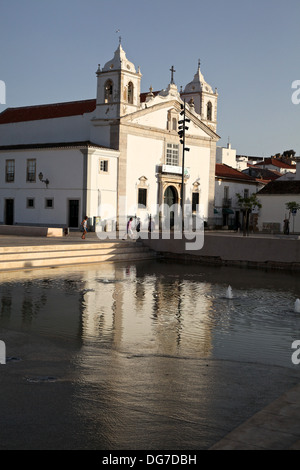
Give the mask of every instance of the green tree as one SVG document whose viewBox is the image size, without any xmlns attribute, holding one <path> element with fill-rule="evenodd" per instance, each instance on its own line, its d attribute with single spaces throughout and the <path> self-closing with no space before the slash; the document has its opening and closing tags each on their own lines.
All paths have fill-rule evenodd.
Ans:
<svg viewBox="0 0 300 470">
<path fill-rule="evenodd" d="M 288 211 L 289 209 L 289 216 L 294 212 L 292 211 L 296 211 L 300 209 L 300 204 L 296 203 L 295 201 L 291 201 L 291 202 L 286 203 L 286 207 Z"/>
<path fill-rule="evenodd" d="M 238 204 L 240 208 L 243 213 L 243 234 L 244 236 L 249 235 L 249 216 L 251 212 L 255 209 L 260 209 L 262 206 L 255 193 L 248 197 L 243 197 L 238 193 L 236 193 L 237 198 L 238 200 Z"/>
<path fill-rule="evenodd" d="M 283 152 L 282 156 L 285 158 L 289 159 L 293 159 L 296 153 L 292 148 L 291 150 L 287 150 Z"/>
</svg>

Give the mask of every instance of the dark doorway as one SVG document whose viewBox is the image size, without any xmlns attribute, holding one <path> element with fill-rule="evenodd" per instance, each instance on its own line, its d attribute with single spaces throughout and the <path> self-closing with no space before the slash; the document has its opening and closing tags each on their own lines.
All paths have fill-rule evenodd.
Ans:
<svg viewBox="0 0 300 470">
<path fill-rule="evenodd" d="M 168 186 L 164 194 L 164 204 L 168 205 L 170 207 L 174 206 L 178 201 L 177 197 L 177 193 L 176 189 L 172 186 Z M 174 228 L 175 218 L 174 210 L 170 211 L 170 228 Z"/>
<path fill-rule="evenodd" d="M 14 200 L 12 199 L 6 199 L 5 202 L 5 225 L 13 225 L 14 223 Z"/>
<path fill-rule="evenodd" d="M 74 228 L 78 228 L 79 226 L 79 200 L 69 200 L 69 227 Z"/>
</svg>

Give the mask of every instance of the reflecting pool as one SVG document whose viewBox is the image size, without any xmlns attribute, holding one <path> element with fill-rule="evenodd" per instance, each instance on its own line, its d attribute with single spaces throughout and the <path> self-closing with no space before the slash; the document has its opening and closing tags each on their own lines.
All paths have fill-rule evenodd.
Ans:
<svg viewBox="0 0 300 470">
<path fill-rule="evenodd" d="M 149 261 L 123 264 L 108 264 L 0 274 L 0 339 L 6 343 L 8 364 L 0 367 L 1 401 L 0 449 L 102 449 L 106 450 L 137 449 L 163 450 L 172 449 L 207 449 L 238 425 L 300 380 L 300 366 L 293 365 L 291 344 L 300 338 L 300 314 L 294 308 L 296 299 L 300 297 L 300 276 L 295 274 Z"/>
</svg>

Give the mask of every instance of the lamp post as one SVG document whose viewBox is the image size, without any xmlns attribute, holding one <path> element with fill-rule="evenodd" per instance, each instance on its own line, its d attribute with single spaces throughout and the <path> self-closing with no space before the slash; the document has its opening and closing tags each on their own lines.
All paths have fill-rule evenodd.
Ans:
<svg viewBox="0 0 300 470">
<path fill-rule="evenodd" d="M 44 177 L 42 172 L 40 172 L 38 176 L 39 176 L 39 180 L 47 185 L 45 186 L 48 187 L 49 183 L 50 183 L 48 178 L 44 180 L 43 177 Z"/>
<path fill-rule="evenodd" d="M 184 228 L 184 187 L 185 165 L 185 151 L 190 151 L 190 149 L 186 147 L 185 146 L 185 131 L 189 129 L 185 124 L 190 122 L 190 119 L 186 118 L 186 102 L 184 99 L 184 104 L 182 105 L 181 103 L 181 110 L 180 115 L 184 118 L 178 121 L 179 127 L 178 126 L 179 129 L 178 134 L 180 138 L 180 142 L 182 145 L 182 172 L 181 195 L 181 204 L 182 224 L 182 228 Z"/>
</svg>

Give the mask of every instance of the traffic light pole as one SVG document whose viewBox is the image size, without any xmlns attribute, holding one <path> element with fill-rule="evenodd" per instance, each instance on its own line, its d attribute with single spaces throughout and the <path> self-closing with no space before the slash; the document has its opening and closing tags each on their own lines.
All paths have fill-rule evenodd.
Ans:
<svg viewBox="0 0 300 470">
<path fill-rule="evenodd" d="M 185 147 L 185 131 L 189 129 L 186 127 L 186 123 L 191 121 L 190 120 L 186 118 L 186 103 L 184 99 L 184 105 L 181 105 L 182 112 L 179 114 L 183 116 L 183 119 L 178 122 L 179 126 L 179 131 L 178 133 L 180 137 L 180 141 L 183 147 L 182 148 L 182 172 L 181 193 L 181 205 L 182 225 L 182 230 L 184 227 L 184 187 L 185 165 L 185 151 L 189 151 L 190 149 Z"/>
</svg>

